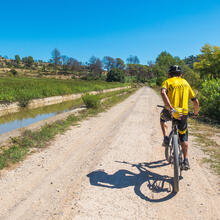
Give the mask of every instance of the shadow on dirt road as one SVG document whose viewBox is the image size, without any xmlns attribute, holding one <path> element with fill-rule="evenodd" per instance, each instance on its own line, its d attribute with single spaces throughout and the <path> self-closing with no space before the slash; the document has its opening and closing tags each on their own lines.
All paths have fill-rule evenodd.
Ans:
<svg viewBox="0 0 220 220">
<path fill-rule="evenodd" d="M 173 191 L 173 182 L 171 177 L 165 175 L 161 175 L 154 172 L 149 171 L 149 169 L 157 168 L 162 167 L 169 165 L 165 160 L 161 160 L 148 163 L 142 163 L 134 164 L 127 162 L 123 161 L 114 161 L 120 163 L 127 164 L 133 167 L 136 167 L 139 173 L 130 172 L 129 170 L 121 169 L 113 174 L 109 174 L 102 170 L 97 170 L 90 173 L 87 176 L 90 180 L 91 185 L 115 189 L 120 189 L 132 186 L 134 186 L 134 192 L 142 199 L 151 202 L 162 202 L 166 201 L 170 199 L 176 195 Z"/>
</svg>

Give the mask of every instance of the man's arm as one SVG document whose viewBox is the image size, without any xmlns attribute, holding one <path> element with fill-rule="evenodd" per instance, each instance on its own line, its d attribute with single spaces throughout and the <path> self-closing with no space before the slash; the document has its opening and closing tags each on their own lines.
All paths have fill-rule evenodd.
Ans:
<svg viewBox="0 0 220 220">
<path fill-rule="evenodd" d="M 173 108 L 170 103 L 169 99 L 166 93 L 166 89 L 164 88 L 161 89 L 161 94 L 164 104 L 170 108 L 171 110 Z"/>
<path fill-rule="evenodd" d="M 199 111 L 199 102 L 197 98 L 193 99 L 192 100 L 194 107 L 194 115 L 198 115 Z"/>
</svg>

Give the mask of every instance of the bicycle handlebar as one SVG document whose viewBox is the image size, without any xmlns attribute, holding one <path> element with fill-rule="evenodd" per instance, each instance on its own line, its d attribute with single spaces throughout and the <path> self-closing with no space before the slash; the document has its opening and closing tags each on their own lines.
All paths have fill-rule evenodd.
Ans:
<svg viewBox="0 0 220 220">
<path fill-rule="evenodd" d="M 194 113 L 195 112 L 188 112 L 188 116 L 190 117 L 195 116 Z M 158 106 L 156 107 L 165 108 L 165 106 L 160 105 L 156 105 Z"/>
</svg>

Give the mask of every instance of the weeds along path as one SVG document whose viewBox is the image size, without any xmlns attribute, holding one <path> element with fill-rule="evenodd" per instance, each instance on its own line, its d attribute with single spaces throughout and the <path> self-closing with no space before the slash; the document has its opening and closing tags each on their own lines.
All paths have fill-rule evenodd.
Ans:
<svg viewBox="0 0 220 220">
<path fill-rule="evenodd" d="M 171 166 L 164 161 L 164 150 L 161 146 L 162 135 L 160 131 L 159 118 L 160 110 L 156 108 L 156 104 L 162 104 L 159 96 L 152 89 L 144 87 L 139 90 L 123 102 L 115 106 L 108 111 L 80 123 L 79 127 L 73 127 L 64 134 L 57 136 L 47 149 L 31 155 L 13 170 L 6 170 L 1 172 L 0 181 L 0 219 L 112 219 L 220 219 L 220 213 L 219 209 L 220 199 L 218 192 L 218 179 L 206 169 L 202 168 L 199 163 L 202 153 L 191 142 L 190 159 L 192 169 L 184 173 L 180 185 L 180 192 L 176 195 L 172 193 L 172 178 L 173 174 Z"/>
</svg>

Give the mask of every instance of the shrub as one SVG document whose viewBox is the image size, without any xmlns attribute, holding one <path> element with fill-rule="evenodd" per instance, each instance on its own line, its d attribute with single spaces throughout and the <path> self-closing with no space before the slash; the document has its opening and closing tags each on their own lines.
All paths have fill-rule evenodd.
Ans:
<svg viewBox="0 0 220 220">
<path fill-rule="evenodd" d="M 14 69 L 11 69 L 10 72 L 11 74 L 12 72 L 13 76 L 15 76 L 19 73 Z"/>
<path fill-rule="evenodd" d="M 91 95 L 87 94 L 83 96 L 82 99 L 85 104 L 87 108 L 93 108 L 98 109 L 96 108 L 100 107 L 101 102 L 100 98 L 95 95 Z"/>
<path fill-rule="evenodd" d="M 150 87 L 155 87 L 156 85 L 157 78 L 152 78 L 149 82 Z"/>
<path fill-rule="evenodd" d="M 115 68 L 114 68 L 110 70 L 107 75 L 107 81 L 110 82 L 125 82 L 125 75 L 123 70 Z"/>
<path fill-rule="evenodd" d="M 137 82 L 137 77 L 135 76 L 125 76 L 125 78 L 124 82 L 127 83 L 132 83 Z"/>
<path fill-rule="evenodd" d="M 166 80 L 168 78 L 166 77 L 161 75 L 157 77 L 156 82 L 157 85 L 161 86 L 162 82 Z"/>
<path fill-rule="evenodd" d="M 199 100 L 200 102 L 201 109 L 200 110 L 201 114 L 202 114 L 218 121 L 219 123 L 220 121 L 220 79 L 211 79 L 213 80 L 208 80 L 202 83 L 202 87 Z"/>
</svg>

